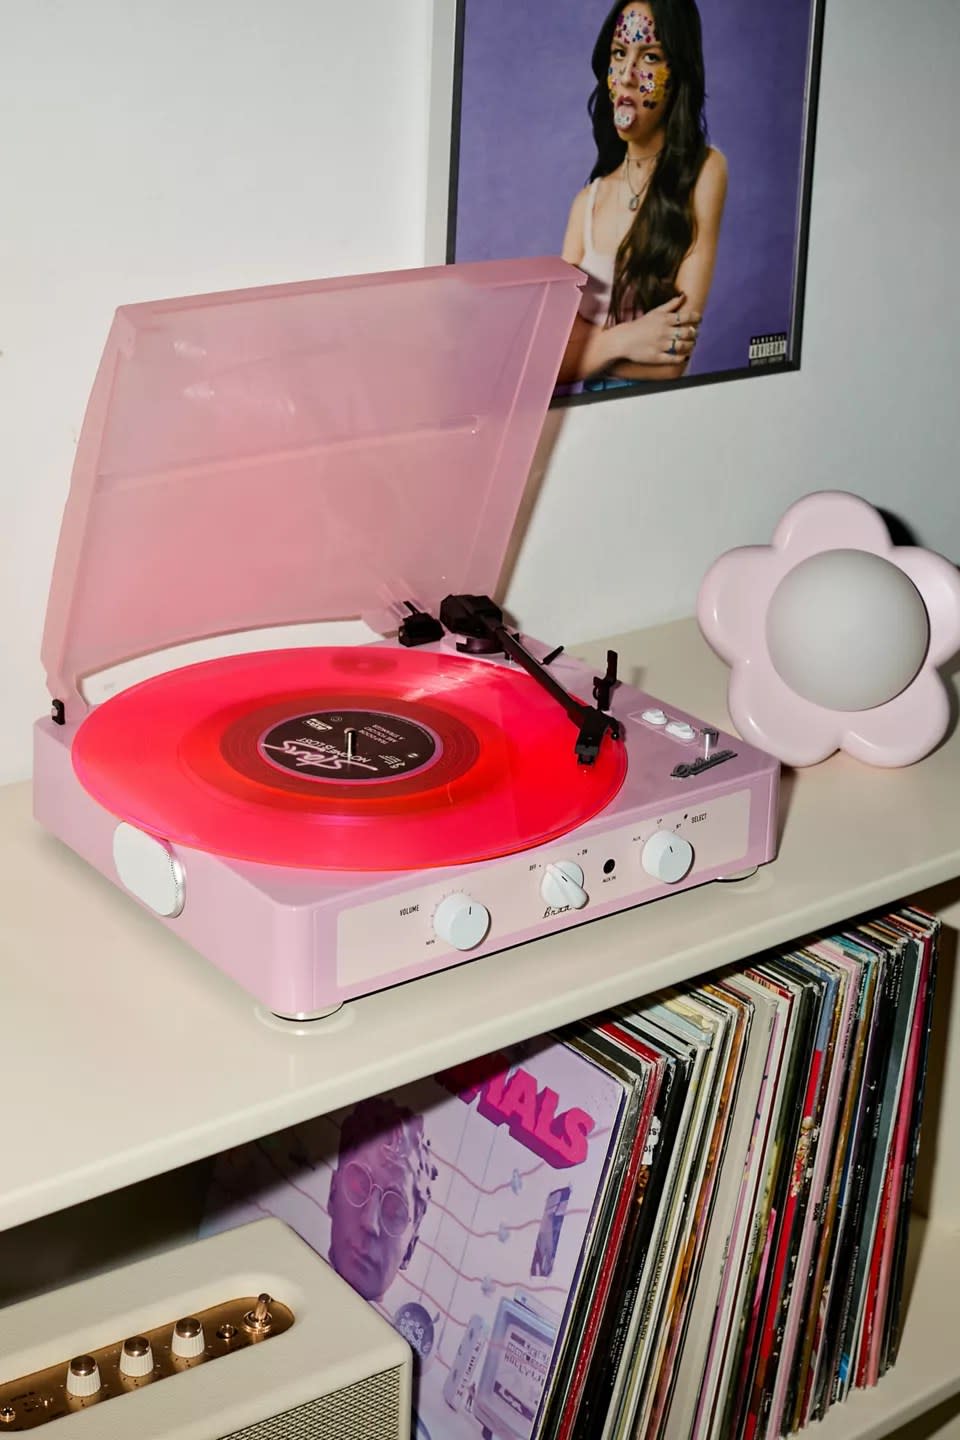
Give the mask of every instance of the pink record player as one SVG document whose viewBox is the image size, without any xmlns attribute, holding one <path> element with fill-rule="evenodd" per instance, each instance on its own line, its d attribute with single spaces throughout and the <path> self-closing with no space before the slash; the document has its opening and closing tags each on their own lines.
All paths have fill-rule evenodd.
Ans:
<svg viewBox="0 0 960 1440">
<path fill-rule="evenodd" d="M 87 408 L 54 568 L 42 650 L 53 710 L 35 726 L 35 816 L 38 820 L 280 1017 L 316 1019 L 355 997 L 769 861 L 775 852 L 779 765 L 772 757 L 619 680 L 613 651 L 603 675 L 514 630 L 492 600 L 579 293 L 580 272 L 556 259 L 461 265 L 246 290 L 122 307 L 116 314 Z M 380 639 L 355 645 L 297 644 L 286 627 L 361 618 Z M 156 674 L 124 685 L 96 683 L 138 657 L 153 657 Z M 173 647 L 220 636 L 215 656 L 183 665 Z M 276 643 L 250 652 L 244 633 L 278 628 Z"/>
</svg>

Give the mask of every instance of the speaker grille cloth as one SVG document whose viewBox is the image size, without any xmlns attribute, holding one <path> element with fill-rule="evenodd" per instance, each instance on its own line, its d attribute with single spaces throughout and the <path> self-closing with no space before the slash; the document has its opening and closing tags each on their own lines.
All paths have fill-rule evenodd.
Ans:
<svg viewBox="0 0 960 1440">
<path fill-rule="evenodd" d="M 398 1419 L 400 1388 L 400 1370 L 391 1369 L 226 1435 L 219 1440 L 393 1440 L 399 1433 Z"/>
</svg>

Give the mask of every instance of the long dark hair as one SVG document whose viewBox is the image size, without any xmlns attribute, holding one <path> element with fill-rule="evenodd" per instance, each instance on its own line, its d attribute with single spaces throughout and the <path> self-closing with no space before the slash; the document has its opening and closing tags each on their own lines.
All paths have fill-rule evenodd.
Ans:
<svg viewBox="0 0 960 1440">
<path fill-rule="evenodd" d="M 653 15 L 657 35 L 670 65 L 671 79 L 663 148 L 655 165 L 644 199 L 618 250 L 610 306 L 610 317 L 616 322 L 664 303 L 676 294 L 675 278 L 680 265 L 695 239 L 692 193 L 707 154 L 707 132 L 704 114 L 705 80 L 700 17 L 695 0 L 647 0 Z M 615 129 L 607 81 L 614 31 L 627 0 L 618 0 L 607 15 L 594 47 L 591 64 L 597 83 L 588 104 L 598 156 L 589 179 L 611 174 L 623 161 L 627 147 Z"/>
</svg>

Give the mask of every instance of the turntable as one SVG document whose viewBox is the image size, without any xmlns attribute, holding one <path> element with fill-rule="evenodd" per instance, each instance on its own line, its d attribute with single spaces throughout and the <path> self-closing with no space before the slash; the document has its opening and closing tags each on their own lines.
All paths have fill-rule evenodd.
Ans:
<svg viewBox="0 0 960 1440">
<path fill-rule="evenodd" d="M 620 680 L 614 652 L 599 676 L 554 647 L 519 634 L 492 600 L 583 277 L 569 265 L 547 259 L 473 264 L 262 288 L 123 307 L 117 313 L 87 406 L 54 568 L 42 650 L 53 709 L 36 724 L 34 806 L 39 821 L 280 1017 L 315 1019 L 361 995 L 755 866 L 774 856 L 779 766 L 773 758 Z M 368 645 L 291 644 L 289 627 L 358 617 L 375 633 Z M 105 695 L 97 679 L 145 655 L 159 672 Z M 219 654 L 183 665 L 175 647 L 218 636 Z M 275 630 L 278 643 L 250 652 L 243 635 Z"/>
</svg>

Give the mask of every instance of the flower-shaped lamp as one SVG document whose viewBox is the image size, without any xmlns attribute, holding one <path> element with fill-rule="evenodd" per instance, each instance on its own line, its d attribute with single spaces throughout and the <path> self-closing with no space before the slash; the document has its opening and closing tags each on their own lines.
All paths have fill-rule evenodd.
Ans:
<svg viewBox="0 0 960 1440">
<path fill-rule="evenodd" d="M 878 767 L 908 765 L 930 752 L 946 732 L 950 716 L 949 695 L 936 669 L 960 649 L 960 571 L 944 557 L 921 548 L 894 545 L 881 515 L 862 498 L 843 492 L 818 492 L 791 505 L 777 525 L 771 545 L 737 548 L 721 556 L 703 579 L 696 606 L 700 628 L 711 647 L 731 668 L 727 706 L 742 737 L 794 767 L 815 764 L 839 749 Z"/>
</svg>

